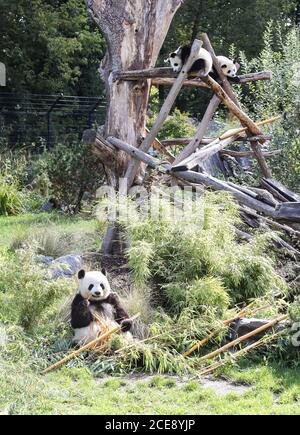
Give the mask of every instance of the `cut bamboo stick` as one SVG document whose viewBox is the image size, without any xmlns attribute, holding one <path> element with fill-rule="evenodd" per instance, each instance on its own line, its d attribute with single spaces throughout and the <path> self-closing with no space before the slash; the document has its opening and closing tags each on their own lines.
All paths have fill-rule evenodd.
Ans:
<svg viewBox="0 0 300 435">
<path fill-rule="evenodd" d="M 202 347 L 214 337 L 218 332 L 217 329 L 216 331 L 212 331 L 208 336 L 199 342 L 195 345 L 189 350 L 184 353 L 183 356 L 186 357 L 190 356 L 193 353 L 198 350 Z M 249 310 L 255 305 L 255 301 L 243 309 L 233 318 L 223 321 L 222 323 L 225 327 L 229 325 L 235 321 L 243 317 L 247 312 Z"/>
<path fill-rule="evenodd" d="M 258 335 L 258 334 L 267 330 L 271 328 L 277 324 L 288 319 L 288 315 L 283 315 L 273 320 L 257 329 L 231 342 L 211 353 L 203 357 L 198 361 L 202 362 L 215 357 L 229 349 L 239 344 L 248 339 Z"/>
<path fill-rule="evenodd" d="M 120 331 L 122 327 L 121 325 L 117 325 L 117 326 L 106 332 L 96 339 L 77 350 L 71 353 L 65 357 L 61 360 L 42 371 L 41 374 L 45 375 L 46 374 L 61 367 L 63 365 L 76 357 L 87 350 L 89 350 L 95 347 L 99 344 L 104 340 L 114 334 Z M 137 319 L 140 315 L 140 313 L 139 313 L 131 318 L 132 322 L 133 321 Z"/>
<path fill-rule="evenodd" d="M 207 375 L 211 373 L 230 362 L 237 360 L 240 357 L 248 353 L 248 352 L 261 346 L 268 343 L 268 342 L 273 340 L 281 335 L 281 332 L 279 332 L 274 334 L 267 337 L 264 337 L 257 342 L 250 345 L 230 356 L 230 358 L 225 358 L 218 362 L 213 364 L 206 368 L 201 372 L 199 373 L 199 377 L 202 377 Z"/>
</svg>

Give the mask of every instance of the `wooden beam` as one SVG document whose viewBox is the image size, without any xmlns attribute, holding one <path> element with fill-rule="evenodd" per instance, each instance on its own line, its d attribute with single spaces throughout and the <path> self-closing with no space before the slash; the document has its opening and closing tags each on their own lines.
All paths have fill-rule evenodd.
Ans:
<svg viewBox="0 0 300 435">
<path fill-rule="evenodd" d="M 170 139 L 162 140 L 161 143 L 164 147 L 178 146 L 187 145 L 194 139 L 192 138 L 173 138 L 175 139 Z M 271 135 L 264 135 L 260 136 L 250 137 L 238 136 L 235 140 L 235 142 L 247 142 L 256 141 L 262 139 L 268 141 L 272 140 L 273 136 Z M 201 144 L 199 145 L 207 145 L 215 141 L 215 138 L 203 138 Z"/>
<path fill-rule="evenodd" d="M 221 136 L 220 135 L 220 139 L 225 139 L 231 137 L 231 136 L 240 134 L 244 132 L 247 132 L 248 128 L 249 127 L 242 127 L 244 128 L 239 128 L 230 130 L 225 133 Z M 282 118 L 280 117 L 282 116 L 276 116 L 266 120 L 257 122 L 255 126 L 259 127 L 270 124 Z M 250 140 L 250 137 L 247 139 L 254 142 L 264 140 L 264 135 L 258 135 L 260 136 L 255 136 Z"/>
<path fill-rule="evenodd" d="M 221 82 L 220 84 L 223 88 L 231 100 L 235 103 L 237 107 L 241 107 L 240 106 L 238 99 L 231 86 L 227 78 L 224 74 L 222 69 L 220 65 L 214 50 L 212 46 L 209 38 L 207 34 L 205 32 L 202 36 L 203 44 L 204 48 L 211 54 L 213 61 L 213 63 L 214 67 L 218 74 L 219 78 Z"/>
<path fill-rule="evenodd" d="M 145 79 L 145 80 L 152 79 L 152 81 L 161 80 L 166 80 L 166 82 L 158 83 L 156 84 L 164 84 L 168 86 L 172 86 L 178 76 L 178 73 L 173 71 L 173 69 L 168 67 L 163 67 L 159 68 L 153 68 L 141 70 L 122 71 L 114 73 L 113 80 L 117 80 L 136 81 L 140 80 Z M 261 72 L 251 73 L 238 76 L 240 83 L 245 83 L 259 81 L 263 80 L 263 81 L 272 79 L 272 73 L 269 71 L 263 71 Z M 189 73 L 187 76 L 193 78 L 185 81 L 184 84 L 189 85 L 191 81 L 197 87 L 201 87 L 205 88 L 209 87 L 204 83 L 201 83 L 201 79 L 192 79 L 199 75 L 196 73 Z"/>
<path fill-rule="evenodd" d="M 234 141 L 236 137 L 234 136 L 224 140 L 217 139 L 210 144 L 203 147 L 195 153 L 186 159 L 180 162 L 179 164 L 172 167 L 172 171 L 176 172 L 185 171 L 195 168 L 197 165 L 201 165 L 203 161 L 214 155 L 229 145 Z"/>
<path fill-rule="evenodd" d="M 159 160 L 153 158 L 139 149 L 116 138 L 112 137 L 108 137 L 107 140 L 108 142 L 119 150 L 123 151 L 130 155 L 133 158 L 144 163 L 153 169 L 155 169 L 159 163 Z"/>
<path fill-rule="evenodd" d="M 287 201 L 294 202 L 300 202 L 300 195 L 297 194 L 289 189 L 281 183 L 276 180 L 272 179 L 263 179 L 264 184 L 270 186 L 277 191 L 284 197 L 285 197 Z"/>
<path fill-rule="evenodd" d="M 191 79 L 189 80 L 185 80 L 183 84 L 184 87 L 191 87 L 196 88 L 209 89 L 209 86 L 199 79 Z M 175 79 L 173 78 L 159 78 L 155 79 L 152 79 L 151 85 L 155 86 L 173 86 Z"/>
<path fill-rule="evenodd" d="M 293 202 L 289 203 L 285 203 L 278 206 L 277 205 L 276 212 L 276 218 L 279 219 L 291 221 L 296 223 L 300 223 L 300 201 L 299 203 Z"/>
<path fill-rule="evenodd" d="M 182 87 L 183 83 L 186 79 L 189 71 L 197 58 L 200 49 L 202 45 L 202 42 L 196 39 L 192 46 L 191 53 L 186 63 L 180 72 L 167 98 L 164 103 L 156 120 L 150 132 L 142 143 L 139 149 L 144 152 L 147 152 L 156 138 L 159 132 L 162 127 L 164 122 L 167 118 L 180 91 Z M 134 179 L 139 167 L 139 163 L 135 160 L 130 160 L 125 176 L 127 180 L 128 189 L 132 186 Z"/>
<path fill-rule="evenodd" d="M 157 138 L 156 137 L 152 144 L 153 148 L 165 156 L 170 163 L 173 163 L 175 160 L 175 156 L 167 150 Z M 146 129 L 145 129 L 148 135 L 150 132 L 149 130 L 146 126 Z"/>
<path fill-rule="evenodd" d="M 221 150 L 220 153 L 221 155 L 225 155 L 237 158 L 256 157 L 255 156 L 253 151 L 241 151 L 225 150 Z M 281 150 L 275 150 L 273 151 L 267 152 L 263 152 L 263 156 L 266 157 L 272 157 L 281 153 L 283 151 Z"/>
<path fill-rule="evenodd" d="M 175 161 L 175 165 L 177 165 L 194 153 L 200 145 L 203 139 L 205 133 L 208 127 L 210 122 L 219 106 L 220 100 L 215 94 L 210 102 L 199 126 L 197 132 L 195 136 L 188 145 L 187 147 L 183 149 L 181 153 L 176 157 Z"/>
<path fill-rule="evenodd" d="M 170 166 L 170 174 L 175 177 L 181 179 L 181 178 L 195 184 L 203 184 L 212 188 L 215 190 L 222 190 L 227 191 L 232 194 L 235 199 L 240 203 L 260 213 L 262 213 L 271 218 L 276 218 L 275 208 L 268 205 L 251 197 L 235 188 L 224 181 L 219 180 L 207 174 L 198 173 L 191 171 L 176 172 L 172 172 Z"/>
</svg>

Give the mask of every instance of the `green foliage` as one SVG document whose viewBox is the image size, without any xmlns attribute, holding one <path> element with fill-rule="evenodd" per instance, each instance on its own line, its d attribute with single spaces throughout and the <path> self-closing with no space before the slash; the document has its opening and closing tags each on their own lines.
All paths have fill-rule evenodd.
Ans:
<svg viewBox="0 0 300 435">
<path fill-rule="evenodd" d="M 97 72 L 98 64 L 104 50 L 104 39 L 97 28 L 89 18 L 85 4 L 76 0 L 68 0 L 61 2 L 50 0 L 45 1 L 39 0 L 12 2 L 8 0 L 1 0 L 0 20 L 2 24 L 0 31 L 1 47 L 0 45 L 1 61 L 6 64 L 8 73 L 8 90 L 18 92 L 23 91 L 35 93 L 57 93 L 62 92 L 74 94 L 99 94 L 101 90 Z"/>
<path fill-rule="evenodd" d="M 300 36 L 298 28 L 291 28 L 287 33 L 285 28 L 279 24 L 270 22 L 264 36 L 264 47 L 259 56 L 249 61 L 242 55 L 242 62 L 246 72 L 268 70 L 273 71 L 273 79 L 269 82 L 258 82 L 248 84 L 248 91 L 244 101 L 255 117 L 263 120 L 273 115 L 283 115 L 282 120 L 274 125 L 271 132 L 275 136 L 271 144 L 271 149 L 281 149 L 282 153 L 272 158 L 271 163 L 275 177 L 292 188 L 299 190 L 300 180 L 300 150 L 299 129 L 300 103 L 300 72 L 299 68 L 300 46 Z"/>
<path fill-rule="evenodd" d="M 2 273 L 0 279 L 1 302 L 0 321 L 14 321 L 27 330 L 32 330 L 37 327 L 45 321 L 45 315 L 57 300 L 70 295 L 70 286 L 72 289 L 72 282 L 63 280 L 55 281 L 45 281 L 47 273 L 35 264 L 33 257 L 33 252 L 25 251 L 17 257 L 8 257 L 1 254 L 0 261 Z"/>
<path fill-rule="evenodd" d="M 92 153 L 89 146 L 81 143 L 71 145 L 67 145 L 59 144 L 50 152 L 45 151 L 43 155 L 33 164 L 33 170 L 36 175 L 38 184 L 40 180 L 46 184 L 48 179 L 50 193 L 58 200 L 68 205 L 71 209 L 79 210 L 83 195 L 87 191 L 95 190 L 102 182 L 103 173 L 99 169 L 99 161 Z"/>
<path fill-rule="evenodd" d="M 17 188 L 16 184 L 11 184 L 5 181 L 5 180 L 1 175 L 0 180 L 0 215 L 6 215 L 4 216 L 12 215 L 16 215 L 20 213 L 23 209 L 22 199 L 20 193 Z"/>
<path fill-rule="evenodd" d="M 189 117 L 189 114 L 181 112 L 179 109 L 175 109 L 172 115 L 168 117 L 158 135 L 158 139 L 162 140 L 167 139 L 178 138 L 191 137 L 195 135 L 196 129 L 193 125 Z M 151 128 L 155 121 L 158 113 L 154 113 L 148 120 L 148 127 Z"/>
</svg>

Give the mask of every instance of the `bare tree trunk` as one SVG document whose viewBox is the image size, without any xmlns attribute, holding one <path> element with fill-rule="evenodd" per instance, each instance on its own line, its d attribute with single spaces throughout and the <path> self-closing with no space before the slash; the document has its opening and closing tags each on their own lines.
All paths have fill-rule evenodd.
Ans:
<svg viewBox="0 0 300 435">
<path fill-rule="evenodd" d="M 84 0 L 90 13 L 104 34 L 108 45 L 108 52 L 101 64 L 101 75 L 106 84 L 108 104 L 108 109 L 104 137 L 114 136 L 133 146 L 138 146 L 145 135 L 145 127 L 149 93 L 152 81 L 144 79 L 138 82 L 120 81 L 114 79 L 116 73 L 122 71 L 142 69 L 154 67 L 174 15 L 183 0 Z M 117 185 L 117 177 L 124 176 L 129 158 L 123 151 L 118 153 L 117 159 L 112 159 L 110 171 L 110 183 Z"/>
</svg>

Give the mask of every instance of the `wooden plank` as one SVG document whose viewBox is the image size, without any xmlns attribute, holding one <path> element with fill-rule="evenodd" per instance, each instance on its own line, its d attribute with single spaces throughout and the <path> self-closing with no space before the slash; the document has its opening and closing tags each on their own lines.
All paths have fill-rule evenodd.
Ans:
<svg viewBox="0 0 300 435">
<path fill-rule="evenodd" d="M 186 63 L 180 72 L 167 98 L 164 103 L 156 120 L 150 132 L 142 143 L 139 149 L 142 151 L 147 152 L 156 138 L 159 132 L 162 127 L 164 122 L 167 118 L 180 91 L 182 87 L 183 83 L 186 79 L 189 71 L 197 58 L 200 49 L 202 45 L 202 42 L 196 39 L 194 43 L 193 43 L 190 56 Z M 135 177 L 139 167 L 139 163 L 134 159 L 129 162 L 129 163 L 125 176 L 127 180 L 128 189 L 132 186 Z"/>
<path fill-rule="evenodd" d="M 297 194 L 289 189 L 281 183 L 276 180 L 272 179 L 264 179 L 264 181 L 268 183 L 271 187 L 277 190 L 282 196 L 286 197 L 287 200 L 291 202 L 300 202 L 300 195 Z"/>
<path fill-rule="evenodd" d="M 224 140 L 217 139 L 210 144 L 203 147 L 195 153 L 189 157 L 178 164 L 172 167 L 172 171 L 184 171 L 189 170 L 194 168 L 198 165 L 201 165 L 203 161 L 204 161 L 211 157 L 227 146 L 231 144 L 235 140 L 235 136 Z"/>
<path fill-rule="evenodd" d="M 276 217 L 275 207 L 272 207 L 266 204 L 251 197 L 225 182 L 218 179 L 207 174 L 203 174 L 190 171 L 176 172 L 172 172 L 170 166 L 170 174 L 175 177 L 181 179 L 181 178 L 192 183 L 199 184 L 203 184 L 212 188 L 215 190 L 224 190 L 230 192 L 237 201 L 242 204 L 260 213 L 262 213 L 269 217 L 274 218 Z"/>
<path fill-rule="evenodd" d="M 170 163 L 173 163 L 175 160 L 175 156 L 165 148 L 161 142 L 156 138 L 155 139 L 152 144 L 153 148 L 165 156 Z M 148 135 L 150 133 L 149 129 L 146 127 L 145 129 Z"/>
<path fill-rule="evenodd" d="M 207 109 L 198 128 L 197 132 L 195 136 L 184 150 L 176 157 L 175 162 L 176 165 L 180 163 L 194 153 L 201 143 L 205 133 L 213 116 L 218 108 L 220 103 L 220 100 L 215 94 L 209 104 Z"/>
<path fill-rule="evenodd" d="M 285 203 L 278 206 L 277 205 L 276 212 L 276 218 L 279 219 L 287 220 L 292 221 L 298 223 L 300 222 L 300 202 L 296 203 L 297 202 L 294 202 L 290 203 Z"/>
<path fill-rule="evenodd" d="M 170 139 L 162 140 L 161 143 L 164 147 L 178 146 L 187 145 L 194 139 L 192 138 L 173 138 L 175 139 Z M 257 141 L 261 139 L 263 139 L 267 141 L 272 140 L 273 136 L 271 135 L 264 135 L 260 136 L 254 136 L 250 137 L 238 136 L 235 140 L 235 142 L 246 142 Z M 201 145 L 207 145 L 211 143 L 217 139 L 213 138 L 206 138 L 204 137 L 201 142 Z"/>
<path fill-rule="evenodd" d="M 133 158 L 137 160 L 145 163 L 153 169 L 155 169 L 159 163 L 159 160 L 153 158 L 139 149 L 118 139 L 114 137 L 109 137 L 108 136 L 107 141 L 119 150 L 123 151 L 130 155 Z"/>
<path fill-rule="evenodd" d="M 280 201 L 283 202 L 289 202 L 286 197 L 281 194 L 278 190 L 270 185 L 266 180 L 267 179 L 262 179 L 261 182 L 261 186 L 265 189 L 269 191 L 272 195 Z"/>
</svg>

